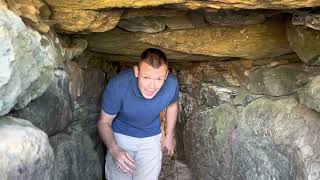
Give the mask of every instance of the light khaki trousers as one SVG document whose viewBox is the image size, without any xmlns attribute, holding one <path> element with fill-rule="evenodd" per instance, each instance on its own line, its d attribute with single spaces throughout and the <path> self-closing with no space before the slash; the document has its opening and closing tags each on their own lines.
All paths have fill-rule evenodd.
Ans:
<svg viewBox="0 0 320 180">
<path fill-rule="evenodd" d="M 108 151 L 106 158 L 105 171 L 107 180 L 158 180 L 161 168 L 162 153 L 161 148 L 160 137 L 161 139 L 161 134 L 155 136 L 143 138 L 138 138 L 124 135 L 118 133 L 114 133 L 115 139 L 117 143 L 120 147 L 128 152 L 132 156 L 135 161 L 135 166 L 134 173 L 130 175 L 126 173 L 120 172 L 115 165 L 112 157 Z"/>
</svg>

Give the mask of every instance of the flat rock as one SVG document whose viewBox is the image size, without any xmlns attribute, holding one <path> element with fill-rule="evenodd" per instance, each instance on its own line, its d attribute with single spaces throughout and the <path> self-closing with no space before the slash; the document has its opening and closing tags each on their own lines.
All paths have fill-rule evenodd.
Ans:
<svg viewBox="0 0 320 180">
<path fill-rule="evenodd" d="M 139 36 L 139 41 L 161 47 L 173 50 L 187 53 L 223 57 L 240 57 L 252 59 L 280 56 L 279 55 L 290 53 L 291 51 L 290 47 L 285 35 L 285 27 L 283 23 L 284 22 L 272 20 L 273 21 L 268 21 L 262 24 L 252 25 L 237 27 L 232 27 L 211 26 L 206 28 L 202 28 L 183 30 L 177 30 L 167 31 L 155 34 L 151 34 Z"/>
</svg>

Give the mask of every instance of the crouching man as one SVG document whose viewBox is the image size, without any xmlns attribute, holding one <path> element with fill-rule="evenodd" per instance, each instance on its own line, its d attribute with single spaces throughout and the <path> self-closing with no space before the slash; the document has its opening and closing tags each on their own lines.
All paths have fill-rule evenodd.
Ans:
<svg viewBox="0 0 320 180">
<path fill-rule="evenodd" d="M 161 136 L 160 123 L 160 112 L 166 108 L 166 136 L 161 145 L 165 149 L 169 156 L 172 156 L 175 148 L 174 135 L 174 130 L 177 118 L 178 108 L 178 99 L 179 89 L 178 82 L 175 76 L 168 72 L 168 66 L 165 54 L 160 50 L 153 48 L 149 48 L 144 51 L 138 64 L 132 69 L 121 72 L 110 80 L 103 94 L 102 107 L 101 115 L 98 124 L 98 129 L 101 137 L 108 149 L 106 157 L 106 167 L 105 165 L 106 177 L 109 180 L 157 180 L 160 175 L 162 154 L 160 140 Z"/>
</svg>

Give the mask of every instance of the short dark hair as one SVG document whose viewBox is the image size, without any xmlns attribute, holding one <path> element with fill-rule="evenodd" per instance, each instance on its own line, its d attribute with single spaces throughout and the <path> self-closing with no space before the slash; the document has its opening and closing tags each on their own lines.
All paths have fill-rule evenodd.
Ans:
<svg viewBox="0 0 320 180">
<path fill-rule="evenodd" d="M 158 68 L 163 64 L 167 65 L 167 61 L 166 56 L 164 52 L 158 49 L 154 48 L 149 48 L 145 50 L 144 50 L 141 55 L 141 58 L 139 62 L 139 67 L 141 63 L 141 62 L 145 62 L 150 65 L 154 68 Z"/>
</svg>

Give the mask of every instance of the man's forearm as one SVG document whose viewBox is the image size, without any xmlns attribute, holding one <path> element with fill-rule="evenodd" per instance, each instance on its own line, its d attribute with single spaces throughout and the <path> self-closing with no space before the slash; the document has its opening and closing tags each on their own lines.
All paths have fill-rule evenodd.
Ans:
<svg viewBox="0 0 320 180">
<path fill-rule="evenodd" d="M 118 144 L 117 146 L 113 133 L 112 126 L 111 128 L 112 119 L 107 119 L 111 117 L 104 116 L 106 115 L 101 114 L 100 121 L 99 119 L 98 126 L 98 130 L 101 138 L 104 143 L 109 149 L 111 153 L 112 154 L 117 147 L 118 149 Z"/>
<path fill-rule="evenodd" d="M 174 131 L 177 119 L 178 111 L 178 102 L 174 102 L 176 103 L 173 103 L 167 107 L 166 114 L 166 136 L 171 137 L 175 136 L 174 135 Z"/>
</svg>

